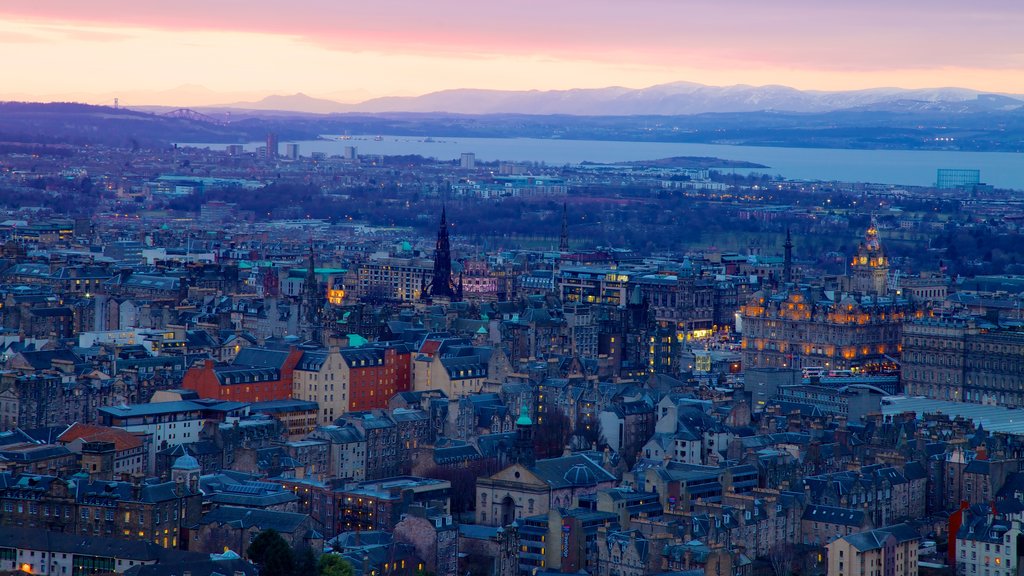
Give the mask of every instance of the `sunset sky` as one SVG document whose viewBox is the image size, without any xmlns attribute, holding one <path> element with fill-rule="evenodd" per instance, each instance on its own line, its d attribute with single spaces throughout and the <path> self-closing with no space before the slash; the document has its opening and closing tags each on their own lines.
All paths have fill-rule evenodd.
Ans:
<svg viewBox="0 0 1024 576">
<path fill-rule="evenodd" d="M 623 86 L 637 88 L 680 80 L 710 84 L 782 84 L 804 89 L 838 90 L 890 86 L 911 88 L 956 86 L 1024 95 L 1024 4 L 1018 0 L 850 0 L 520 0 L 513 2 L 437 0 L 290 0 L 178 0 L 174 2 L 99 0 L 3 0 L 0 4 L 0 55 L 4 56 L 0 99 L 109 101 L 116 94 L 124 104 L 216 104 L 298 92 L 347 102 L 385 95 L 415 95 L 448 88 L 553 89 Z"/>
</svg>

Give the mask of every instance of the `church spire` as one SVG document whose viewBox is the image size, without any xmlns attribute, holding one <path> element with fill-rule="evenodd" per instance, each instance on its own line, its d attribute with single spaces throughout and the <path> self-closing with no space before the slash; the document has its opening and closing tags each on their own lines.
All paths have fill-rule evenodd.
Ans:
<svg viewBox="0 0 1024 576">
<path fill-rule="evenodd" d="M 559 244 L 559 251 L 564 253 L 569 251 L 568 223 L 567 216 L 567 207 L 566 203 L 563 203 L 563 212 L 562 216 L 560 237 Z"/>
<path fill-rule="evenodd" d="M 446 297 L 451 298 L 455 296 L 452 284 L 451 271 L 451 258 L 449 237 L 446 216 L 446 210 L 443 206 L 436 243 L 434 259 L 433 276 L 429 289 L 429 295 L 433 297 Z"/>
<path fill-rule="evenodd" d="M 316 275 L 313 243 L 311 238 L 308 253 L 307 271 L 302 288 L 301 304 L 302 308 L 301 318 L 303 325 L 303 334 L 306 338 L 319 342 L 321 341 L 321 328 L 320 324 L 323 302 L 323 296 L 320 290 L 320 286 Z"/>
</svg>

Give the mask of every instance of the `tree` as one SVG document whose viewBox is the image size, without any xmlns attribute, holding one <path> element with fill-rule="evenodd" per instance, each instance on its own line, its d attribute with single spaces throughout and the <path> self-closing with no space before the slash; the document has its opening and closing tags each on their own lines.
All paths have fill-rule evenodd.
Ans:
<svg viewBox="0 0 1024 576">
<path fill-rule="evenodd" d="M 354 576 L 354 571 L 351 565 L 343 558 L 339 555 L 331 553 L 326 553 L 321 556 L 319 562 L 319 576 Z"/>
<path fill-rule="evenodd" d="M 247 557 L 260 567 L 260 576 L 292 576 L 294 569 L 294 556 L 291 548 L 278 532 L 272 529 L 263 531 L 255 538 L 246 551 Z"/>
<path fill-rule="evenodd" d="M 551 404 L 546 404 L 543 411 L 538 413 L 537 421 L 534 425 L 533 437 L 535 455 L 537 459 L 543 459 L 561 456 L 572 432 L 570 420 L 558 407 Z"/>
<path fill-rule="evenodd" d="M 318 573 L 318 562 L 315 554 L 312 548 L 307 544 L 304 543 L 294 549 L 294 576 L 308 576 Z"/>
<path fill-rule="evenodd" d="M 451 509 L 454 514 L 459 514 L 475 510 L 476 482 L 478 478 L 490 476 L 499 470 L 496 459 L 490 458 L 484 459 L 467 462 L 465 466 L 449 467 L 434 465 L 421 474 L 426 477 L 449 481 L 451 485 Z"/>
<path fill-rule="evenodd" d="M 796 549 L 794 545 L 786 542 L 779 542 L 772 547 L 769 551 L 769 560 L 772 566 L 776 576 L 789 576 L 792 572 L 792 566 L 796 556 Z"/>
</svg>

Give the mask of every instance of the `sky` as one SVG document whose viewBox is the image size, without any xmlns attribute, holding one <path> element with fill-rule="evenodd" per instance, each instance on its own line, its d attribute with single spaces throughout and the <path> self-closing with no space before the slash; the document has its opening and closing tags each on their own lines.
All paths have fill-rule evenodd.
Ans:
<svg viewBox="0 0 1024 576">
<path fill-rule="evenodd" d="M 73 100 L 101 103 L 184 105 L 221 104 L 296 92 L 350 103 L 387 95 L 417 95 L 450 88 L 538 90 L 624 86 L 634 88 L 679 81 L 719 85 L 786 85 L 802 89 L 842 90 L 892 86 L 918 88 L 953 86 L 1024 95 L 1024 2 L 1017 0 L 522 0 L 511 2 L 444 0 L 184 0 L 3 0 L 0 4 L 0 100 Z"/>
</svg>

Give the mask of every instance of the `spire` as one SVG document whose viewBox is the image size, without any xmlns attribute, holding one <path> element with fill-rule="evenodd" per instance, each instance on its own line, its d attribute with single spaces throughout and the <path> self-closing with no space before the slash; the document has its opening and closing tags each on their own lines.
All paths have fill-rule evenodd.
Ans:
<svg viewBox="0 0 1024 576">
<path fill-rule="evenodd" d="M 320 321 L 322 312 L 323 300 L 315 269 L 315 261 L 313 243 L 311 237 L 308 252 L 307 270 L 302 289 L 301 300 L 302 311 L 301 316 L 303 334 L 306 338 L 319 342 L 321 338 L 321 330 Z"/>
<path fill-rule="evenodd" d="M 520 414 L 516 422 L 516 426 L 532 426 L 532 421 L 528 413 L 528 407 L 525 401 L 521 405 L 520 410 Z"/>
<path fill-rule="evenodd" d="M 452 298 L 455 296 L 452 284 L 451 271 L 451 258 L 449 237 L 446 216 L 446 208 L 443 206 L 436 242 L 434 260 L 433 277 L 429 289 L 429 295 Z"/>
<path fill-rule="evenodd" d="M 559 251 L 564 253 L 569 251 L 568 225 L 567 214 L 567 207 L 566 203 L 563 203 L 563 212 L 561 224 L 561 230 L 559 244 Z"/>
</svg>

